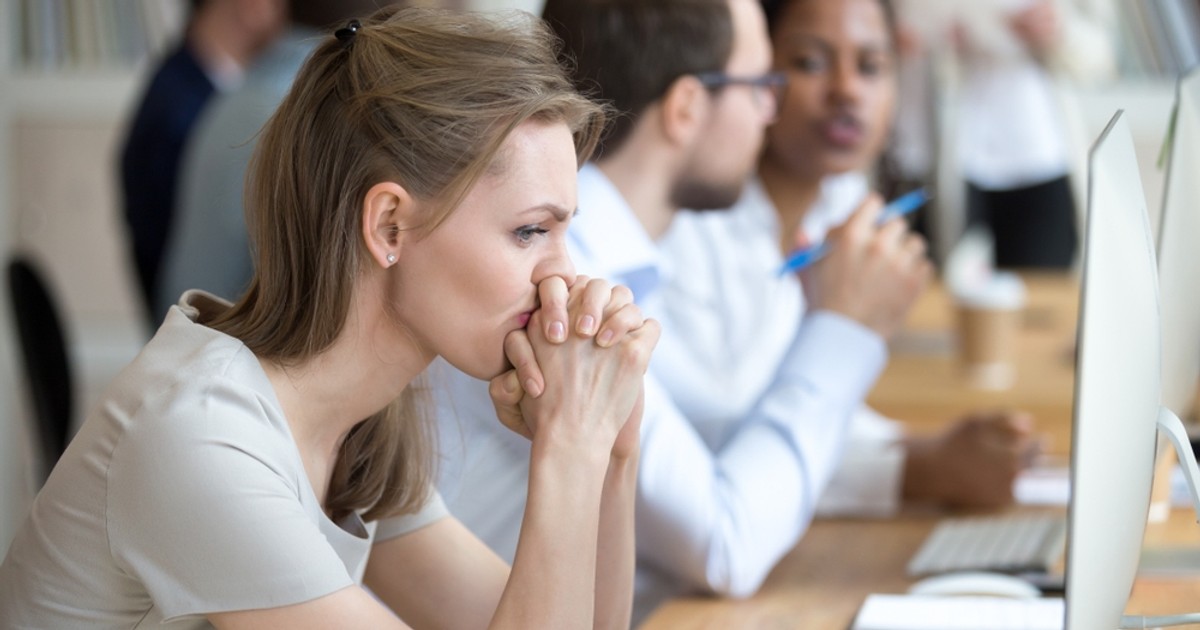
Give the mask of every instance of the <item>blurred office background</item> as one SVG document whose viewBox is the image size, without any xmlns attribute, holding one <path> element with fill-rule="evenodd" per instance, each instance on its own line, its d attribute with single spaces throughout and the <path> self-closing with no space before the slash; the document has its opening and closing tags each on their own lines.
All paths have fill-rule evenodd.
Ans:
<svg viewBox="0 0 1200 630">
<path fill-rule="evenodd" d="M 5 264 L 18 253 L 36 262 L 57 304 L 73 378 L 72 429 L 77 426 L 108 381 L 135 355 L 148 336 L 131 260 L 118 183 L 118 157 L 132 112 L 159 57 L 177 43 L 189 10 L 188 0 L 0 0 L 0 248 Z M 1090 137 L 1095 137 L 1115 109 L 1125 108 L 1134 132 L 1150 208 L 1158 209 L 1163 173 L 1155 167 L 1174 96 L 1175 76 L 1200 60 L 1200 0 L 1117 0 L 1118 78 L 1080 92 L 1082 123 Z M 37 435 L 6 279 L 0 312 L 0 554 L 6 549 L 40 481 Z M 462 8 L 540 10 L 541 0 L 442 0 L 442 4 Z"/>
</svg>

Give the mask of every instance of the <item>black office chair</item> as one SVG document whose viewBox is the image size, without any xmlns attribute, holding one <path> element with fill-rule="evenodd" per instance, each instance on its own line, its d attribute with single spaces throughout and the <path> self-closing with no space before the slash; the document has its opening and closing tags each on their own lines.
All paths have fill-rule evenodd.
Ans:
<svg viewBox="0 0 1200 630">
<path fill-rule="evenodd" d="M 36 433 L 39 439 L 44 466 L 42 480 L 47 476 L 65 449 L 69 440 L 72 411 L 72 377 L 67 355 L 65 339 L 55 303 L 40 275 L 28 259 L 17 256 L 9 261 L 7 272 L 10 298 L 29 391 L 37 424 Z"/>
</svg>

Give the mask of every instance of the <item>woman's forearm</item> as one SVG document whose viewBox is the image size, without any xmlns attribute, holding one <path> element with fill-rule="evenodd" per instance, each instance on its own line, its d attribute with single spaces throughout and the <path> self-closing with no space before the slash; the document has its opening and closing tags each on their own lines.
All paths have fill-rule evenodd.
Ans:
<svg viewBox="0 0 1200 630">
<path fill-rule="evenodd" d="M 595 608 L 594 627 L 605 629 L 629 628 L 631 620 L 634 576 L 636 559 L 634 526 L 636 486 L 639 454 L 636 450 L 630 457 L 611 460 L 605 480 L 601 499 L 598 542 L 596 550 Z"/>
<path fill-rule="evenodd" d="M 520 628 L 541 627 L 586 629 L 592 626 L 595 601 L 596 552 L 603 490 L 609 461 L 608 452 L 586 442 L 561 440 L 557 443 L 553 436 L 538 436 L 533 443 L 527 504 L 511 574 L 492 624 L 493 628 Z"/>
</svg>

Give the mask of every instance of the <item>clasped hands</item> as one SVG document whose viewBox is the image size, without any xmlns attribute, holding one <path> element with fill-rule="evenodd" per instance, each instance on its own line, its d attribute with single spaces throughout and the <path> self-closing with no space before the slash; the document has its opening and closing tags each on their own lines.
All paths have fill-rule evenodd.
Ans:
<svg viewBox="0 0 1200 630">
<path fill-rule="evenodd" d="M 578 444 L 604 446 L 616 460 L 636 456 L 642 407 L 643 378 L 661 331 L 657 322 L 643 316 L 628 288 L 580 275 L 570 285 L 561 276 L 547 279 L 538 286 L 540 308 L 533 313 L 526 328 L 512 331 L 505 339 L 505 353 L 513 368 L 492 379 L 488 390 L 500 421 L 507 428 L 533 441 L 548 436 Z"/>
</svg>

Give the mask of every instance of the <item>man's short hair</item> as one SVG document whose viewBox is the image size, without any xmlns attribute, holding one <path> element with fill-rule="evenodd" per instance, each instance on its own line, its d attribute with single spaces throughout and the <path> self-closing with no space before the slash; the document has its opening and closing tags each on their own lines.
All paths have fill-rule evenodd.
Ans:
<svg viewBox="0 0 1200 630">
<path fill-rule="evenodd" d="M 595 156 L 599 157 L 623 143 L 644 110 L 663 96 L 675 80 L 684 75 L 723 70 L 731 53 L 733 42 L 732 16 L 726 0 L 547 0 L 542 16 L 563 42 L 562 59 L 573 70 L 573 77 L 580 91 L 612 105 L 617 111 Z"/>
</svg>

